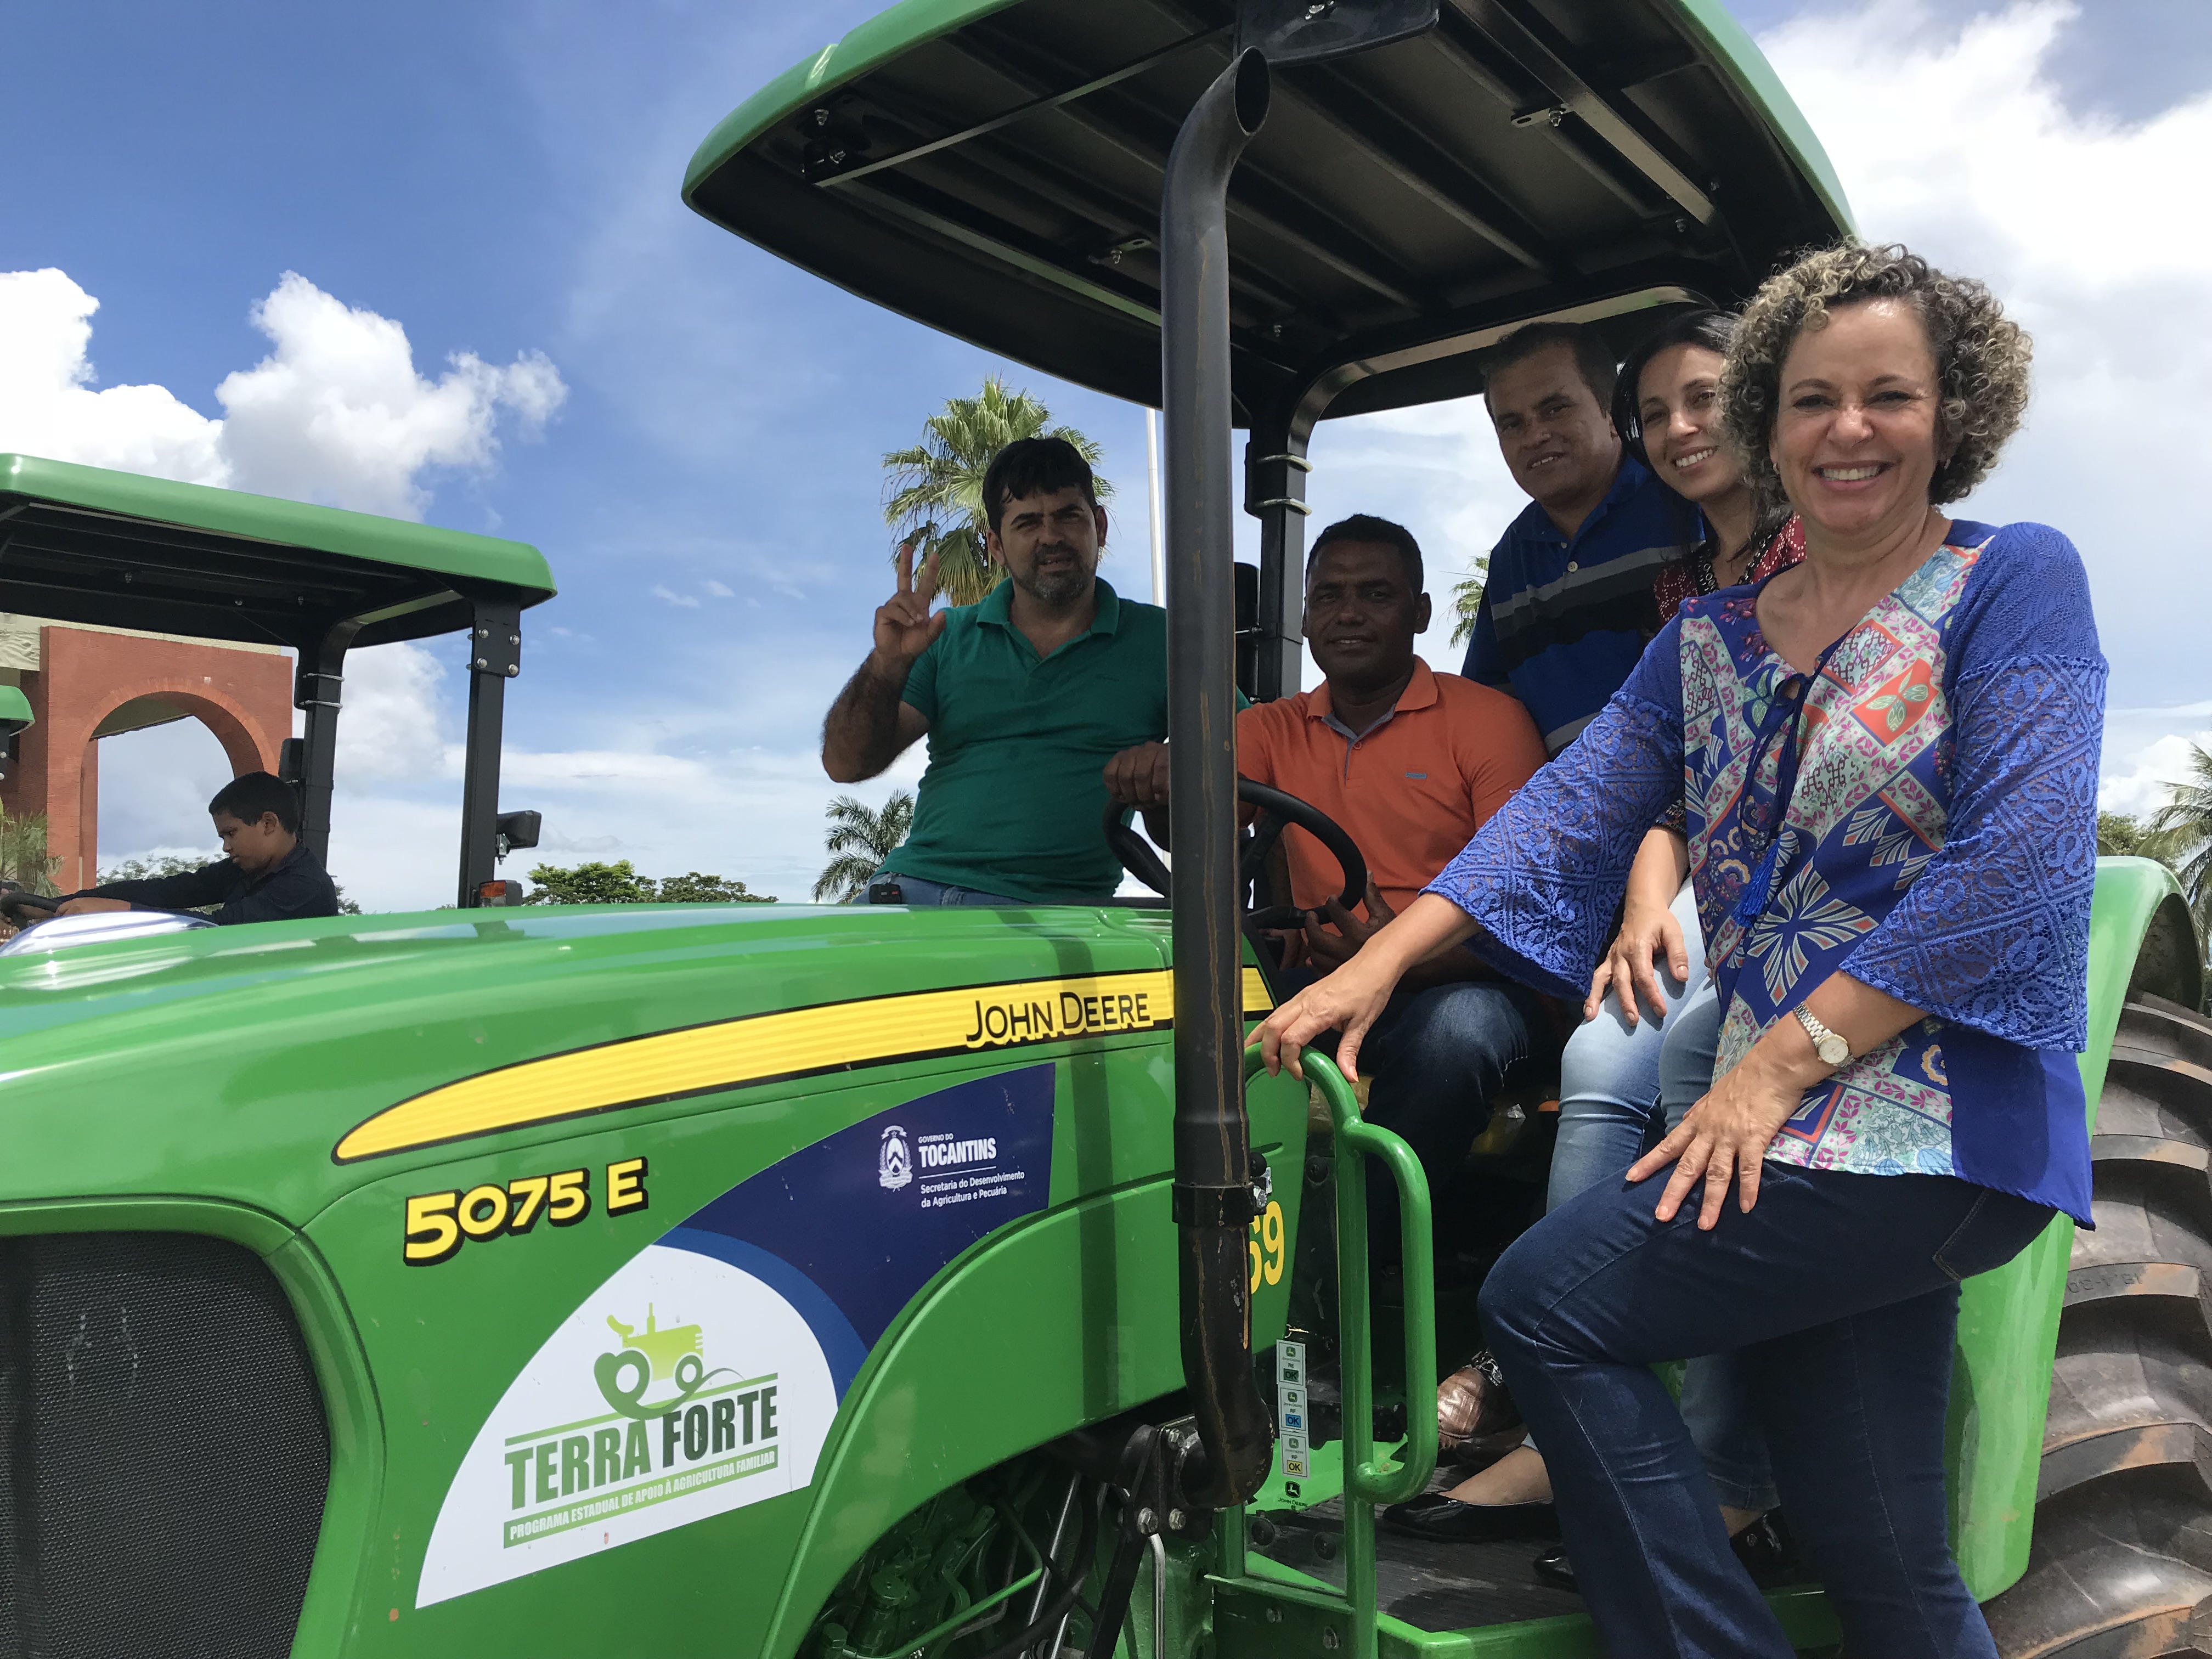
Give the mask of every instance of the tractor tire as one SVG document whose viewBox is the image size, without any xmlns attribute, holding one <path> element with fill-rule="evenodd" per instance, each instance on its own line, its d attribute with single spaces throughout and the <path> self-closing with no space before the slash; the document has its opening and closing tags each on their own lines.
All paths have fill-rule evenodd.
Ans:
<svg viewBox="0 0 2212 1659">
<path fill-rule="evenodd" d="M 2147 996 L 2127 1003 L 2118 1030 L 2093 1139 L 2094 1231 L 2076 1231 L 2060 1324 L 2041 1462 L 2031 1557 L 2025 1576 L 1984 1608 L 2004 1659 L 2151 1659 L 2212 1653 L 2212 1022 L 2174 1003 Z"/>
</svg>

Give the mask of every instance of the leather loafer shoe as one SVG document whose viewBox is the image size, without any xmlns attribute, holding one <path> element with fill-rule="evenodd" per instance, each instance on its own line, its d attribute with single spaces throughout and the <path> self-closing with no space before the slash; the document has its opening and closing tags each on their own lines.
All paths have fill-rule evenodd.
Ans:
<svg viewBox="0 0 2212 1659">
<path fill-rule="evenodd" d="M 1474 1355 L 1466 1364 L 1440 1382 L 1437 1393 L 1440 1455 L 1485 1450 L 1499 1453 L 1519 1442 L 1522 1419 L 1504 1384 L 1502 1370 L 1486 1349 Z"/>
<path fill-rule="evenodd" d="M 1395 1530 L 1413 1535 L 1450 1541 L 1482 1542 L 1556 1538 L 1559 1531 L 1555 1509 L 1550 1503 L 1527 1503 L 1503 1505 L 1473 1504 L 1455 1500 L 1439 1492 L 1424 1494 L 1383 1510 L 1382 1519 Z"/>
</svg>

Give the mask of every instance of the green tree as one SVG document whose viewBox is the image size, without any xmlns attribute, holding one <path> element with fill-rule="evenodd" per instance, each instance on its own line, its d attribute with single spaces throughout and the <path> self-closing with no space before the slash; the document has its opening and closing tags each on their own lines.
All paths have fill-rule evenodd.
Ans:
<svg viewBox="0 0 2212 1659">
<path fill-rule="evenodd" d="M 903 841 L 911 825 L 915 798 L 910 791 L 896 790 L 878 811 L 847 794 L 834 799 L 824 810 L 830 826 L 825 833 L 825 848 L 832 856 L 812 890 L 816 901 L 842 903 L 859 896 L 884 858 Z"/>
<path fill-rule="evenodd" d="M 949 398 L 943 410 L 926 420 L 923 441 L 917 446 L 885 453 L 884 517 L 897 544 L 914 542 L 918 566 L 933 550 L 938 556 L 936 589 L 956 605 L 975 604 L 996 586 L 1004 571 L 988 559 L 983 538 L 988 526 L 981 495 L 983 478 L 992 458 L 1009 442 L 1041 435 L 1066 439 L 1095 468 L 1103 453 L 1098 444 L 1069 426 L 1050 427 L 1048 407 L 1024 392 L 1010 392 L 996 376 L 985 380 L 980 397 Z M 1095 492 L 1103 501 L 1113 493 L 1108 480 L 1097 478 Z"/>
<path fill-rule="evenodd" d="M 715 902 L 776 903 L 775 897 L 750 892 L 743 881 L 693 872 L 661 879 L 658 885 L 656 902 L 665 903 L 712 903 Z"/>
<path fill-rule="evenodd" d="M 529 872 L 533 888 L 525 902 L 534 904 L 776 902 L 773 896 L 750 893 L 744 882 L 696 871 L 659 880 L 639 875 L 630 860 L 612 863 L 588 862 L 568 867 L 538 865 Z"/>
<path fill-rule="evenodd" d="M 97 872 L 97 882 L 101 884 L 118 881 L 150 879 L 193 872 L 215 860 L 205 857 L 191 857 L 171 854 L 155 858 L 127 860 L 112 867 Z M 212 917 L 220 905 L 193 907 L 186 913 Z M 351 913 L 358 913 L 358 906 L 354 906 Z M 342 902 L 341 914 L 348 913 Z"/>
<path fill-rule="evenodd" d="M 1489 555 L 1486 553 L 1476 559 L 1467 574 L 1455 582 L 1451 592 L 1450 606 L 1455 622 L 1449 644 L 1455 647 L 1463 646 L 1471 637 L 1480 605 L 1486 589 Z"/>
<path fill-rule="evenodd" d="M 168 855 L 158 858 L 127 860 L 114 866 L 99 871 L 97 879 L 101 884 L 120 881 L 149 879 L 195 871 L 215 860 L 209 858 Z"/>
<path fill-rule="evenodd" d="M 2166 849 L 2161 856 L 2174 869 L 2201 924 L 2212 927 L 2212 752 L 2201 742 L 2192 744 L 2189 762 L 2191 776 L 2173 787 L 2168 803 L 2150 816 L 2147 827 L 2150 833 L 2162 838 Z"/>
<path fill-rule="evenodd" d="M 616 863 L 586 862 L 569 868 L 541 864 L 529 872 L 533 888 L 526 902 L 533 904 L 652 903 L 657 894 L 653 880 L 639 877 L 631 861 L 625 860 Z"/>
</svg>

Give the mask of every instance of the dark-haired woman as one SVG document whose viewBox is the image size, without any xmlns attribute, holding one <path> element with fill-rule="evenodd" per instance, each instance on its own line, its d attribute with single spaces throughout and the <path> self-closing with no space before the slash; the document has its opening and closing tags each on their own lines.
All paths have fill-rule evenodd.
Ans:
<svg viewBox="0 0 2212 1659">
<path fill-rule="evenodd" d="M 1591 978 L 1583 1018 L 1562 1055 L 1559 1119 L 1547 1190 L 1547 1208 L 1555 1209 L 1596 1182 L 1619 1179 L 1645 1148 L 1668 1073 L 1711 1064 L 1719 1012 L 1710 994 L 1679 809 L 1645 837 L 1628 880 L 1620 928 Z M 1672 317 L 1638 342 L 1622 364 L 1612 416 L 1629 452 L 1677 494 L 1694 522 L 1690 557 L 1663 570 L 1654 590 L 1663 624 L 1687 598 L 1770 576 L 1802 556 L 1802 526 L 1785 510 L 1761 511 L 1721 427 L 1719 382 L 1735 317 L 1708 309 Z M 1735 1549 L 1763 1577 L 1786 1566 L 1786 1548 L 1765 1516 L 1777 1504 L 1762 1448 L 1738 1405 L 1731 1374 L 1717 1364 L 1698 1366 L 1685 1400 Z M 1466 1541 L 1555 1535 L 1545 1466 L 1534 1442 L 1516 1449 L 1455 1487 L 1393 1506 L 1385 1519 L 1396 1530 Z M 1493 1363 L 1480 1354 L 1439 1387 L 1439 1433 L 1448 1448 L 1505 1411 Z M 1572 1566 L 1557 1547 L 1537 1558 L 1539 1577 L 1571 1586 Z M 1697 1096 L 1676 1101 L 1677 1116 Z"/>
<path fill-rule="evenodd" d="M 1627 884 L 1621 927 L 1594 974 L 1583 1009 L 1584 1021 L 1563 1062 L 1561 1118 L 1547 1205 L 1553 1209 L 1596 1182 L 1618 1175 L 1640 1153 L 1664 1076 L 1660 1049 L 1666 1018 L 1698 996 L 1705 980 L 1695 907 L 1687 888 L 1688 855 L 1677 811 L 1645 837 Z M 1736 318 L 1723 312 L 1698 311 L 1671 319 L 1639 342 L 1625 362 L 1616 390 L 1613 417 L 1627 448 L 1694 511 L 1701 532 L 1687 558 L 1662 570 L 1654 589 L 1662 625 L 1672 619 L 1686 599 L 1771 576 L 1803 556 L 1802 526 L 1785 507 L 1761 509 L 1721 426 L 1719 383 Z M 1639 1016 L 1639 1004 L 1657 1017 L 1648 1025 Z"/>
<path fill-rule="evenodd" d="M 1595 1185 L 1516 1240 L 1485 1282 L 1481 1313 L 1507 1383 L 1542 1443 L 1585 1601 L 1613 1659 L 1785 1659 L 1790 1641 L 1728 1545 L 1696 1448 L 1650 1363 L 1724 1351 L 1739 1355 L 1795 1531 L 1855 1653 L 1889 1659 L 1996 1659 L 1993 1642 L 1948 1547 L 1943 1442 L 1960 1280 L 2007 1263 L 2063 1212 L 2089 1225 L 2090 1157 L 2081 1076 L 2098 756 L 2106 678 L 2079 553 L 2050 527 L 1953 520 L 1944 510 L 1986 477 L 2027 405 L 2029 343 L 1986 289 L 1897 248 L 1844 246 L 1808 256 L 1763 286 L 1732 341 L 1721 391 L 1729 435 L 1748 470 L 1783 489 L 1806 524 L 1806 559 L 1757 586 L 1686 601 L 1602 714 L 1346 965 L 1279 1007 L 1256 1038 L 1271 1065 L 1328 1029 L 1346 1072 L 1403 964 L 1464 939 L 1532 986 L 1580 984 L 1646 826 L 1682 798 L 1710 965 L 1726 1012 L 1711 1087 L 1622 1186 Z"/>
</svg>

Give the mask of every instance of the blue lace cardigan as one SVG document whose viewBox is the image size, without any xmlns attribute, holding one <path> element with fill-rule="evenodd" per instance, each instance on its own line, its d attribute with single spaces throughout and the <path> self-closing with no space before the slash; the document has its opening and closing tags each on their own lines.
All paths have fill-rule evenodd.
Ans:
<svg viewBox="0 0 2212 1659">
<path fill-rule="evenodd" d="M 1583 737 L 1503 808 L 1429 886 L 1482 925 L 1474 947 L 1515 978 L 1560 995 L 1583 995 L 1643 835 L 1678 799 L 1686 809 L 1694 889 L 1724 1012 L 1717 1069 L 1723 1070 L 1838 969 L 1923 1011 L 1923 1019 L 1808 1092 L 1766 1153 L 1778 1161 L 1869 1174 L 1946 1173 L 2049 1204 L 2088 1224 L 2090 1175 L 2083 1093 L 2074 1055 L 2085 1045 L 2087 924 L 2095 862 L 2095 796 L 2106 673 L 2079 555 L 2064 537 L 2044 526 L 1955 522 L 1944 546 L 1802 675 L 1766 647 L 1749 586 L 1688 600 Z"/>
</svg>

